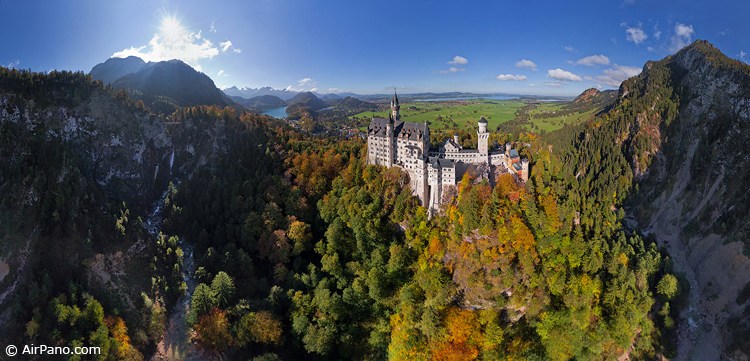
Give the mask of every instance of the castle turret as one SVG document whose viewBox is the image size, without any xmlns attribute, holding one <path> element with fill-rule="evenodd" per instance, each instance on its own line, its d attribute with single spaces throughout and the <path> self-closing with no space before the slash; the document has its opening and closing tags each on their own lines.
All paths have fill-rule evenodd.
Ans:
<svg viewBox="0 0 750 361">
<path fill-rule="evenodd" d="M 394 148 L 396 144 L 396 140 L 394 138 L 394 119 L 392 115 L 391 115 L 386 125 L 386 129 L 387 147 L 386 151 L 387 161 L 387 166 L 392 168 L 394 159 Z"/>
<path fill-rule="evenodd" d="M 528 180 L 529 174 L 529 161 L 526 157 L 521 160 L 521 179 L 525 182 L 529 181 Z"/>
<path fill-rule="evenodd" d="M 479 128 L 477 133 L 478 137 L 478 145 L 477 150 L 479 159 L 476 160 L 479 162 L 489 162 L 488 153 L 489 155 L 488 147 L 489 133 L 487 130 L 488 121 L 482 116 L 478 123 L 478 128 Z"/>
<path fill-rule="evenodd" d="M 454 142 L 456 145 L 460 145 L 459 139 L 459 135 L 458 134 L 454 134 L 453 138 Z"/>
<path fill-rule="evenodd" d="M 487 131 L 487 127 L 488 123 L 486 119 L 482 116 L 479 121 L 478 124 L 480 134 L 481 133 L 486 133 Z"/>
<path fill-rule="evenodd" d="M 392 109 L 391 117 L 396 121 L 400 120 L 400 107 L 398 98 L 395 89 L 394 90 L 394 97 L 392 98 L 391 105 L 391 111 Z"/>
</svg>

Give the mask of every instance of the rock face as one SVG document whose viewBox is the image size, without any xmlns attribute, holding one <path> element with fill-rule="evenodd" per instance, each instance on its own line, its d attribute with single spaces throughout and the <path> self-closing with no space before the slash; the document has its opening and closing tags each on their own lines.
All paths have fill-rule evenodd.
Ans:
<svg viewBox="0 0 750 361">
<path fill-rule="evenodd" d="M 84 103 L 74 107 L 35 107 L 33 101 L 19 101 L 7 96 L 0 97 L 0 124 L 12 128 L 17 132 L 21 149 L 16 150 L 18 156 L 38 150 L 30 148 L 24 150 L 24 140 L 35 138 L 39 141 L 59 144 L 76 156 L 70 162 L 76 162 L 84 175 L 92 178 L 106 194 L 129 203 L 141 204 L 153 195 L 152 191 L 165 186 L 166 174 L 169 170 L 169 158 L 173 145 L 162 120 L 143 112 L 129 112 L 108 95 L 101 92 L 95 92 Z M 14 162 L 12 154 L 9 162 Z"/>
<path fill-rule="evenodd" d="M 602 107 L 602 108 L 610 106 L 614 101 L 617 95 L 617 92 L 613 90 L 600 91 L 594 88 L 591 88 L 584 91 L 574 99 L 570 106 L 574 108 L 585 107 Z"/>
<path fill-rule="evenodd" d="M 14 134 L 17 144 L 0 144 L 0 163 L 7 165 L 6 171 L 12 170 L 15 164 L 21 164 L 40 150 L 43 144 L 54 144 L 67 155 L 65 164 L 54 164 L 61 169 L 58 182 L 65 182 L 66 167 L 75 167 L 85 179 L 90 179 L 111 199 L 126 203 L 136 209 L 148 206 L 166 187 L 171 179 L 189 176 L 197 166 L 208 164 L 217 151 L 223 151 L 224 125 L 219 122 L 209 124 L 189 119 L 179 123 L 171 123 L 165 118 L 150 113 L 134 104 L 129 100 L 104 89 L 95 87 L 76 104 L 52 101 L 52 104 L 42 104 L 37 100 L 0 90 L 0 129 Z M 32 205 L 36 200 L 37 194 L 32 183 L 22 185 L 26 195 L 24 201 Z M 0 192 L 11 191 L 20 184 L 6 184 L 7 179 L 0 175 Z M 73 92 L 73 90 L 59 89 L 63 92 Z M 18 169 L 21 175 L 25 170 Z"/>
<path fill-rule="evenodd" d="M 647 63 L 640 75 L 623 83 L 615 107 L 629 114 L 630 122 L 620 135 L 640 190 L 630 202 L 631 213 L 645 233 L 654 235 L 659 243 L 667 248 L 676 270 L 690 285 L 688 305 L 683 312 L 679 330 L 678 359 L 716 359 L 722 353 L 736 357 L 742 352 L 748 353 L 747 345 L 742 345 L 748 334 L 748 302 L 738 297 L 739 292 L 750 283 L 750 194 L 747 190 L 750 177 L 750 66 L 727 58 L 706 41 L 698 41 L 662 61 Z M 728 327 L 742 319 L 739 327 Z"/>
<path fill-rule="evenodd" d="M 573 102 L 574 103 L 588 102 L 592 100 L 602 92 L 595 88 L 589 88 L 576 97 Z"/>
</svg>

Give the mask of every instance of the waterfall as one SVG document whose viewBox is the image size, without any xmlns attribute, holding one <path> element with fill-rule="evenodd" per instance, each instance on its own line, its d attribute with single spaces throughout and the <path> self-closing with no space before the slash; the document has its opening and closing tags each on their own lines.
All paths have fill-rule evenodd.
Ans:
<svg viewBox="0 0 750 361">
<path fill-rule="evenodd" d="M 173 147 L 170 155 L 169 168 L 169 172 L 170 176 L 172 175 L 173 163 L 174 163 L 175 151 Z"/>
</svg>

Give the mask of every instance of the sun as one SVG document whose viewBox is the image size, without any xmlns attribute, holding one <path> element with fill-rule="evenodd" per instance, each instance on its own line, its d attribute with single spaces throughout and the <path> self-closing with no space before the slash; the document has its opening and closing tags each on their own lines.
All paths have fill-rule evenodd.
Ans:
<svg viewBox="0 0 750 361">
<path fill-rule="evenodd" d="M 162 18 L 160 27 L 160 31 L 162 35 L 170 39 L 176 39 L 182 36 L 185 30 L 180 22 L 176 17 L 167 15 Z"/>
</svg>

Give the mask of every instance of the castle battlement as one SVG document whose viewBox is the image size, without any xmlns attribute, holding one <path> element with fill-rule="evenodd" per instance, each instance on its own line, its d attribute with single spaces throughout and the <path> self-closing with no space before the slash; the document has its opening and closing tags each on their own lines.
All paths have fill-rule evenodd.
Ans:
<svg viewBox="0 0 750 361">
<path fill-rule="evenodd" d="M 511 143 L 506 143 L 504 151 L 490 151 L 488 146 L 489 138 L 486 119 L 482 116 L 478 122 L 478 140 L 477 149 L 465 149 L 461 146 L 457 135 L 445 141 L 438 150 L 430 150 L 430 137 L 427 123 L 414 123 L 400 121 L 400 105 L 395 92 L 391 102 L 391 112 L 388 119 L 374 117 L 368 127 L 367 136 L 368 153 L 367 158 L 368 164 L 380 165 L 388 167 L 398 166 L 408 172 L 412 191 L 432 215 L 440 209 L 446 188 L 454 187 L 469 167 L 485 165 L 504 173 L 511 173 L 521 181 L 526 182 L 528 178 L 529 164 L 527 159 L 521 159 L 517 151 L 511 148 Z"/>
</svg>

